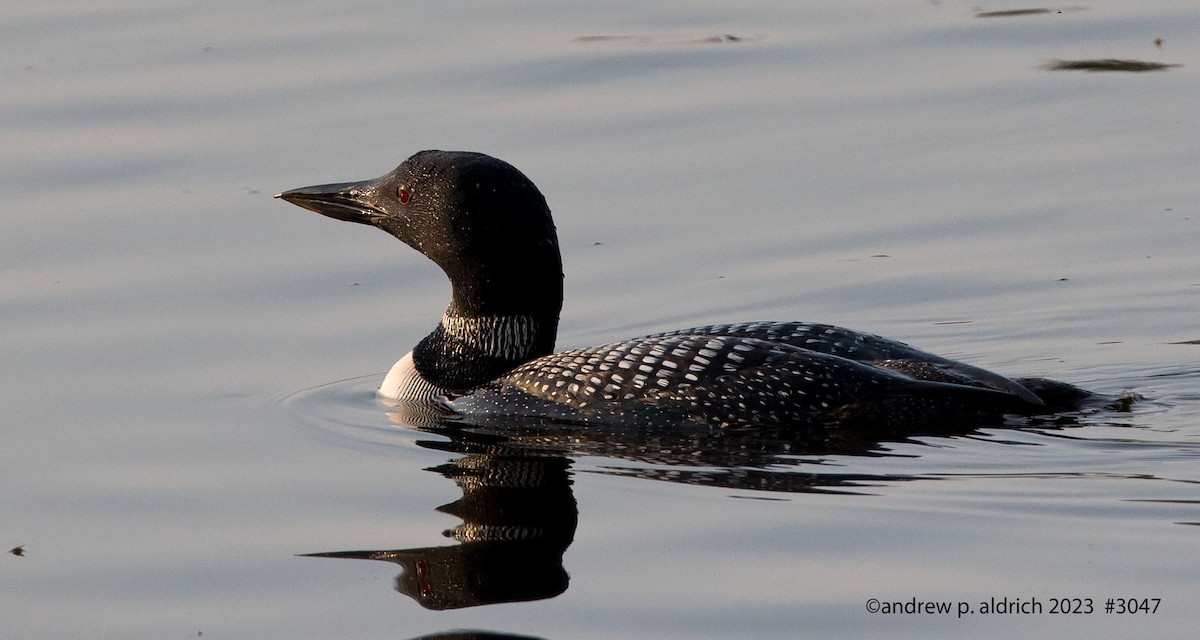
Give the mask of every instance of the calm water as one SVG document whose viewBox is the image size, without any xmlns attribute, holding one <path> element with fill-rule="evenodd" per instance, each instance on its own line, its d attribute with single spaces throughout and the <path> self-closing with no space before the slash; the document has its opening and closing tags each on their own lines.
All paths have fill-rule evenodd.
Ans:
<svg viewBox="0 0 1200 640">
<path fill-rule="evenodd" d="M 1197 124 L 1200 12 L 1193 1 L 1089 2 L 1083 10 L 985 18 L 976 12 L 1032 8 L 1019 2 L 599 3 L 567 8 L 557 3 L 9 2 L 0 9 L 0 407 L 0 544 L 25 554 L 0 556 L 0 636 L 30 638 L 409 638 L 462 629 L 552 638 L 960 637 L 966 634 L 1189 637 L 1194 634 L 1200 500 L 1200 132 Z M 377 176 L 426 147 L 484 150 L 514 163 L 542 187 L 557 218 L 568 281 L 559 345 L 578 346 L 711 321 L 805 318 L 878 332 L 1006 373 L 1056 377 L 1105 393 L 1144 395 L 1131 412 L 1095 411 L 1070 422 L 883 443 L 835 453 L 796 452 L 769 440 L 692 441 L 661 434 L 551 434 L 536 445 L 452 439 L 393 422 L 371 394 L 383 371 L 437 322 L 449 289 L 434 266 L 383 233 L 318 217 L 269 198 L 283 188 Z M 1043 614 L 869 614 L 870 598 L 886 602 L 1039 602 Z M 507 518 L 541 533 L 541 545 L 457 544 L 442 533 Z M 1152 72 L 1047 71 L 1054 61 L 1112 58 L 1183 65 Z M 1104 613 L 1107 598 L 1159 598 L 1156 613 Z M 1050 614 L 1051 598 L 1092 598 L 1093 614 Z M 390 551 L 374 561 L 297 556 L 344 551 Z M 463 605 L 538 596 L 525 603 Z"/>
</svg>

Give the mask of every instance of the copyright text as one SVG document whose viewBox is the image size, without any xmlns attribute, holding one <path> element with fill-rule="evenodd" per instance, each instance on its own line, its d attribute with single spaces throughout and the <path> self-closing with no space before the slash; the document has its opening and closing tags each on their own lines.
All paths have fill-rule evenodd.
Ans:
<svg viewBox="0 0 1200 640">
<path fill-rule="evenodd" d="M 1077 598 L 995 597 L 977 601 L 923 600 L 913 597 L 906 600 L 883 600 L 876 598 L 869 598 L 865 604 L 868 613 L 887 615 L 954 615 L 958 618 L 976 615 L 1087 615 L 1102 612 L 1106 614 L 1155 614 L 1161 603 L 1161 598 L 1112 597 L 1096 599 L 1088 597 Z"/>
</svg>

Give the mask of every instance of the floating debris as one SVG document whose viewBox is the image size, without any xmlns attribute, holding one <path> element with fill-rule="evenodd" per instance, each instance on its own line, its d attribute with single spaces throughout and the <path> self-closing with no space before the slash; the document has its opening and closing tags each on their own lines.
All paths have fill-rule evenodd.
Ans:
<svg viewBox="0 0 1200 640">
<path fill-rule="evenodd" d="M 576 42 L 594 43 L 599 42 L 608 42 L 659 45 L 679 45 L 729 43 L 737 43 L 758 40 L 763 36 L 741 36 L 730 34 L 725 34 L 705 36 L 687 35 L 650 34 L 648 35 L 607 35 L 585 36 L 575 38 Z"/>
<path fill-rule="evenodd" d="M 1031 8 L 1007 10 L 985 11 L 976 13 L 975 18 L 1014 17 L 1043 14 L 1071 12 L 1088 10 L 1084 7 L 1064 7 L 1062 8 Z"/>
<path fill-rule="evenodd" d="M 1003 10 L 991 11 L 987 11 L 976 13 L 975 18 L 1002 17 L 1009 17 L 1031 15 L 1050 13 L 1053 11 L 1047 8 L 1031 8 L 1029 9 Z"/>
<path fill-rule="evenodd" d="M 1200 345 L 1200 339 L 1192 340 L 1176 342 L 1168 343 L 1175 345 Z"/>
<path fill-rule="evenodd" d="M 19 545 L 9 550 L 9 554 L 19 557 L 25 557 L 25 554 L 23 545 Z"/>
<path fill-rule="evenodd" d="M 1094 59 L 1092 60 L 1054 60 L 1042 66 L 1043 69 L 1054 71 L 1065 70 L 1076 70 L 1094 72 L 1116 71 L 1121 72 L 1137 72 L 1158 71 L 1181 66 L 1182 64 L 1153 62 L 1136 60 L 1110 59 Z"/>
</svg>

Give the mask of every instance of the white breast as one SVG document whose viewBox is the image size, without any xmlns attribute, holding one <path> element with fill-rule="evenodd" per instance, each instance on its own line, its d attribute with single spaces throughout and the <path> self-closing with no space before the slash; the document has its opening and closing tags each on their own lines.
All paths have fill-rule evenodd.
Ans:
<svg viewBox="0 0 1200 640">
<path fill-rule="evenodd" d="M 439 397 L 444 396 L 448 391 L 435 385 L 421 375 L 416 368 L 413 362 L 413 355 L 410 351 L 390 369 L 377 393 L 381 400 L 389 403 L 410 402 L 429 403 L 437 401 Z"/>
</svg>

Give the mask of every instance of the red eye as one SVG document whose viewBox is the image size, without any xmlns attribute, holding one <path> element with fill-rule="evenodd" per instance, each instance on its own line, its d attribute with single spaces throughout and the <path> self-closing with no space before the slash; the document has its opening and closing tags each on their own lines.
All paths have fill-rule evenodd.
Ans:
<svg viewBox="0 0 1200 640">
<path fill-rule="evenodd" d="M 405 186 L 400 186 L 398 189 L 398 195 L 399 199 L 402 204 L 406 204 L 410 201 L 411 197 L 411 193 L 409 189 Z"/>
</svg>

